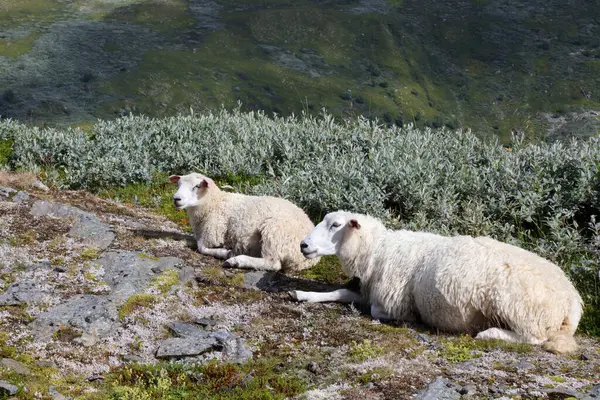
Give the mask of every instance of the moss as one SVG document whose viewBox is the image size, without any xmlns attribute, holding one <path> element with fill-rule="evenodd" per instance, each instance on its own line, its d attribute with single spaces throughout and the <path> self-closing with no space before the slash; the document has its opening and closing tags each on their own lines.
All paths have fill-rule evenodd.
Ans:
<svg viewBox="0 0 600 400">
<path fill-rule="evenodd" d="M 163 294 L 167 293 L 171 288 L 173 286 L 179 283 L 179 272 L 175 269 L 168 269 L 160 275 L 154 278 L 151 283 L 151 286 L 157 289 Z"/>
<path fill-rule="evenodd" d="M 394 371 L 390 368 L 378 367 L 356 377 L 355 380 L 358 384 L 364 385 L 370 382 L 376 382 L 384 380 L 389 378 L 394 375 Z"/>
<path fill-rule="evenodd" d="M 125 303 L 119 308 L 119 318 L 122 320 L 127 316 L 138 310 L 145 308 L 148 308 L 155 304 L 158 300 L 156 296 L 151 294 L 142 293 L 140 294 L 135 294 L 129 297 Z"/>
<path fill-rule="evenodd" d="M 107 396 L 111 398 L 130 399 L 174 398 L 193 398 L 230 400 L 237 399 L 282 399 L 294 396 L 306 391 L 306 384 L 294 376 L 283 373 L 275 369 L 279 362 L 271 360 L 261 360 L 242 365 L 225 364 L 214 362 L 201 366 L 196 366 L 177 364 L 142 365 L 134 364 L 113 369 L 106 378 Z"/>
<path fill-rule="evenodd" d="M 339 260 L 336 256 L 326 256 L 321 258 L 318 264 L 311 268 L 303 271 L 298 275 L 304 278 L 312 279 L 332 284 L 337 284 L 346 282 L 348 278 L 342 270 Z"/>
<path fill-rule="evenodd" d="M 158 260 L 161 258 L 153 256 L 143 253 L 139 253 L 138 256 L 139 258 L 151 260 Z"/>
<path fill-rule="evenodd" d="M 79 337 L 83 334 L 73 327 L 69 325 L 65 326 L 66 325 L 61 325 L 57 331 L 52 335 L 53 339 L 58 341 L 65 342 L 70 342 L 74 339 Z"/>
<path fill-rule="evenodd" d="M 368 339 L 364 339 L 360 344 L 355 341 L 353 341 L 350 347 L 349 354 L 351 359 L 356 362 L 363 362 L 371 358 L 375 358 L 384 354 L 384 349 L 380 346 L 371 342 L 372 341 Z"/>
<path fill-rule="evenodd" d="M 162 1 L 147 1 L 133 4 L 123 7 L 116 8 L 114 11 L 107 15 L 104 19 L 113 22 L 120 22 L 149 25 L 153 29 L 160 32 L 166 33 L 174 31 L 183 30 L 195 24 L 194 18 L 189 14 L 186 2 L 182 0 L 164 0 Z"/>
<path fill-rule="evenodd" d="M 0 55 L 8 57 L 18 57 L 29 52 L 32 49 L 34 41 L 39 38 L 40 34 L 38 33 L 33 33 L 22 39 L 16 40 L 12 40 L 0 39 Z"/>
<path fill-rule="evenodd" d="M 86 248 L 80 253 L 80 257 L 84 260 L 93 260 L 98 258 L 99 254 L 99 249 L 97 248 Z"/>
<path fill-rule="evenodd" d="M 558 383 L 562 383 L 566 382 L 566 378 L 561 376 L 550 376 L 549 379 L 553 381 Z"/>
</svg>

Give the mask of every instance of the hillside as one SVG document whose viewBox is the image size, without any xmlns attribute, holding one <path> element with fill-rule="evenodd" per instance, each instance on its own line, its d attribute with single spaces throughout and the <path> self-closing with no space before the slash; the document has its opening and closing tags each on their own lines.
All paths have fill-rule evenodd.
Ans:
<svg viewBox="0 0 600 400">
<path fill-rule="evenodd" d="M 532 137 L 593 136 L 600 130 L 600 6 L 597 1 L 500 1 L 472 0 L 449 2 L 406 0 L 275 1 L 189 0 L 3 0 L 0 4 L 0 116 L 37 124 L 86 125 L 91 121 L 131 113 L 165 117 L 181 112 L 233 107 L 240 101 L 244 110 L 258 109 L 280 114 L 320 113 L 322 108 L 338 118 L 362 115 L 392 124 L 414 123 L 418 126 L 469 127 L 482 134 L 496 134 L 508 143 L 511 130 L 522 130 Z"/>
<path fill-rule="evenodd" d="M 573 356 L 555 356 L 533 346 L 491 341 L 475 341 L 469 336 L 439 334 L 420 325 L 400 326 L 372 321 L 366 310 L 338 304 L 301 304 L 290 301 L 286 290 L 325 290 L 336 287 L 348 278 L 322 275 L 287 276 L 222 268 L 216 260 L 197 254 L 191 236 L 178 225 L 143 207 L 122 204 L 81 191 L 49 190 L 31 174 L 0 174 L 0 398 L 37 399 L 226 399 L 402 399 L 417 395 L 416 399 L 545 398 L 553 399 L 572 398 L 592 400 L 600 396 L 598 373 L 600 366 L 598 338 L 576 336 L 582 350 Z"/>
</svg>

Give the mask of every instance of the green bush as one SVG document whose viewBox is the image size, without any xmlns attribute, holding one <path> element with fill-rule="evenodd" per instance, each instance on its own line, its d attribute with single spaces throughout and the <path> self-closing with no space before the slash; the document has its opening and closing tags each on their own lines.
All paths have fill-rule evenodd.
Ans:
<svg viewBox="0 0 600 400">
<path fill-rule="evenodd" d="M 199 171 L 223 181 L 234 181 L 239 190 L 257 194 L 272 194 L 290 199 L 305 209 L 317 221 L 327 212 L 339 209 L 363 212 L 382 218 L 389 226 L 449 234 L 487 235 L 531 250 L 560 264 L 576 283 L 586 302 L 596 308 L 599 303 L 600 213 L 600 139 L 547 143 L 527 143 L 516 135 L 509 149 L 494 140 L 481 138 L 470 132 L 392 127 L 386 128 L 363 119 L 340 123 L 330 116 L 293 118 L 268 117 L 262 113 L 223 112 L 158 119 L 130 116 L 111 121 L 99 121 L 89 133 L 74 129 L 62 130 L 33 128 L 10 121 L 0 121 L 0 141 L 12 141 L 9 168 L 43 171 L 54 184 L 93 190 L 150 181 L 154 175 Z"/>
</svg>

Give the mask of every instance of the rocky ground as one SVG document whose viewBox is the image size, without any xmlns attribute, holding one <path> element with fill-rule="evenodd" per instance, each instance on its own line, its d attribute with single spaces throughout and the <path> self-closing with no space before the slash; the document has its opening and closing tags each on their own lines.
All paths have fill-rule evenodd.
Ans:
<svg viewBox="0 0 600 400">
<path fill-rule="evenodd" d="M 353 306 L 333 304 L 300 304 L 292 302 L 285 292 L 291 288 L 325 290 L 328 286 L 305 277 L 222 269 L 218 261 L 197 254 L 192 237 L 179 226 L 145 209 L 128 207 L 84 192 L 49 190 L 30 176 L 0 173 L 0 398 L 47 399 L 84 398 L 217 398 L 188 393 L 189 397 L 126 397 L 124 389 L 133 390 L 123 376 L 153 366 L 167 370 L 198 364 L 243 365 L 227 390 L 236 390 L 249 385 L 265 359 L 277 379 L 260 389 L 273 392 L 273 398 L 294 397 L 312 399 L 401 399 L 517 398 L 584 399 L 600 398 L 600 342 L 595 338 L 578 336 L 581 351 L 568 357 L 549 354 L 536 347 L 489 341 L 475 341 L 467 336 L 444 335 L 421 326 L 399 326 L 380 323 Z M 279 377 L 293 378 L 297 385 L 281 389 Z"/>
</svg>

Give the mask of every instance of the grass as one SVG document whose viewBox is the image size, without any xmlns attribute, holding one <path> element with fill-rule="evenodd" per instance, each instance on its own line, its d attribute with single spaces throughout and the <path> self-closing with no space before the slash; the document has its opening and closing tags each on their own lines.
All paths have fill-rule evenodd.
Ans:
<svg viewBox="0 0 600 400">
<path fill-rule="evenodd" d="M 529 344 L 509 342 L 501 340 L 493 339 L 477 340 L 467 335 L 462 335 L 442 341 L 442 347 L 439 351 L 439 355 L 451 363 L 458 363 L 481 357 L 481 353 L 497 350 L 519 354 L 526 354 L 533 351 L 533 346 Z"/>
<path fill-rule="evenodd" d="M 229 400 L 238 399 L 242 400 L 259 399 L 284 399 L 303 393 L 306 389 L 306 384 L 294 376 L 276 371 L 278 361 L 265 359 L 242 365 L 223 364 L 214 362 L 201 366 L 194 366 L 178 364 L 168 364 L 142 365 L 134 364 L 113 369 L 107 377 L 108 390 L 106 394 L 108 398 L 123 399 L 180 399 L 193 398 Z"/>
<path fill-rule="evenodd" d="M 171 288 L 173 286 L 179 283 L 179 275 L 177 269 L 168 269 L 160 275 L 154 278 L 151 283 L 151 287 L 154 287 L 159 290 L 161 294 L 166 294 Z"/>
<path fill-rule="evenodd" d="M 40 33 L 33 33 L 22 39 L 16 40 L 12 40 L 0 39 L 0 55 L 8 57 L 18 57 L 29 52 L 33 46 L 33 42 L 40 37 Z"/>
<path fill-rule="evenodd" d="M 158 299 L 155 295 L 143 293 L 138 293 L 140 294 L 135 294 L 129 297 L 125 303 L 119 308 L 119 318 L 122 320 L 129 315 L 141 309 L 150 307 L 158 302 Z"/>
<path fill-rule="evenodd" d="M 303 271 L 298 275 L 304 278 L 320 281 L 332 284 L 339 284 L 344 283 L 349 279 L 342 270 L 339 260 L 336 256 L 326 256 L 321 258 L 318 264 L 309 269 Z"/>
<path fill-rule="evenodd" d="M 369 359 L 378 357 L 384 354 L 384 348 L 374 343 L 368 339 L 364 339 L 360 342 L 353 341 L 349 351 L 350 359 L 355 362 L 363 362 Z"/>
</svg>

